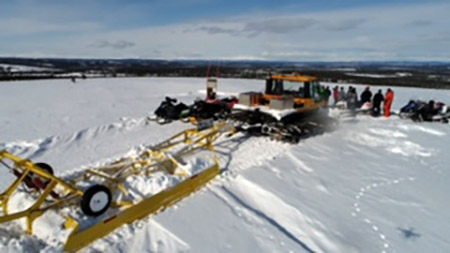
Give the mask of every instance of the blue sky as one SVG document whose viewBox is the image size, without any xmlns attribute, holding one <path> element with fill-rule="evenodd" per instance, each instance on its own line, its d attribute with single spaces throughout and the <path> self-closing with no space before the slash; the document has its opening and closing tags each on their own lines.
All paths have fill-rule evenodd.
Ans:
<svg viewBox="0 0 450 253">
<path fill-rule="evenodd" d="M 368 1 L 364 0 L 251 0 L 245 1 L 227 0 L 65 0 L 10 0 L 0 2 L 0 56 L 106 58 L 213 59 L 246 59 L 269 60 L 315 61 L 390 60 L 429 60 L 450 61 L 450 2 L 438 0 L 419 1 L 391 0 Z"/>
</svg>

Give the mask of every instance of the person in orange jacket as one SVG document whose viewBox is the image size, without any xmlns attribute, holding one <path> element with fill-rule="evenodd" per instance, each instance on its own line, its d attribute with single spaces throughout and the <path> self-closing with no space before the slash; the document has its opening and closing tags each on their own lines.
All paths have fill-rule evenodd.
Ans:
<svg viewBox="0 0 450 253">
<path fill-rule="evenodd" d="M 390 118 L 391 111 L 390 113 L 392 104 L 393 103 L 394 95 L 393 91 L 389 88 L 388 90 L 387 88 L 387 92 L 385 96 L 384 107 L 384 116 L 388 118 L 389 116 Z"/>
</svg>

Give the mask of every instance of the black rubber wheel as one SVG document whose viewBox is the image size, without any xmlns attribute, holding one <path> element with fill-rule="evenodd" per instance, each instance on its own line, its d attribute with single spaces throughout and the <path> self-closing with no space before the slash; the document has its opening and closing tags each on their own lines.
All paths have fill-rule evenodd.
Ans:
<svg viewBox="0 0 450 253">
<path fill-rule="evenodd" d="M 30 172 L 26 177 L 24 182 L 27 187 L 26 188 L 39 190 L 39 186 L 38 188 L 33 181 L 37 178 L 39 178 L 32 172 Z M 52 175 L 54 174 L 53 168 L 48 164 L 46 163 L 35 163 L 34 165 L 47 172 Z M 46 187 L 50 181 L 42 178 L 40 178 L 40 180 Z"/>
<path fill-rule="evenodd" d="M 36 166 L 47 172 L 52 175 L 54 174 L 54 170 L 53 169 L 49 164 L 45 163 L 35 163 L 35 167 Z"/>
<path fill-rule="evenodd" d="M 111 192 L 106 186 L 100 185 L 93 185 L 85 191 L 81 200 L 80 206 L 83 213 L 88 216 L 98 216 L 104 213 L 109 207 L 111 203 L 112 197 Z"/>
</svg>

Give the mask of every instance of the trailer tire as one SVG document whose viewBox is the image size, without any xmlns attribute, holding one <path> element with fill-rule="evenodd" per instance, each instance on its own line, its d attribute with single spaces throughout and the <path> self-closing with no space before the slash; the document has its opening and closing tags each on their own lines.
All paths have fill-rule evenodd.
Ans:
<svg viewBox="0 0 450 253">
<path fill-rule="evenodd" d="M 49 164 L 45 163 L 35 163 L 35 167 L 36 166 L 47 172 L 52 175 L 54 174 L 54 170 L 53 169 Z"/>
<path fill-rule="evenodd" d="M 112 197 L 111 192 L 106 186 L 100 185 L 93 185 L 85 191 L 82 198 L 80 203 L 82 212 L 88 216 L 98 216 L 104 213 L 109 207 L 111 203 Z"/>
<path fill-rule="evenodd" d="M 25 184 L 28 189 L 33 189 L 37 190 L 44 189 L 48 185 L 50 181 L 49 180 L 45 180 L 36 176 L 33 172 L 29 172 L 24 181 Z M 52 175 L 54 174 L 53 168 L 48 164 L 46 163 L 35 163 L 34 165 L 47 172 Z M 41 180 L 38 182 L 33 182 L 37 179 Z M 37 185 L 42 185 L 43 184 L 42 188 Z"/>
</svg>

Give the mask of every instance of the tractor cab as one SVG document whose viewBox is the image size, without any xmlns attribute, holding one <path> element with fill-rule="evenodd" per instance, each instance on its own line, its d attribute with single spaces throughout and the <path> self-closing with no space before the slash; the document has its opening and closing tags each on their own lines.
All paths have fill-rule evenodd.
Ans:
<svg viewBox="0 0 450 253">
<path fill-rule="evenodd" d="M 318 107 L 322 99 L 321 94 L 323 88 L 318 81 L 316 77 L 295 75 L 287 76 L 278 75 L 276 76 L 272 76 L 266 80 L 266 85 L 264 94 L 262 100 L 262 102 L 270 105 L 273 101 L 285 100 L 286 101 L 292 100 L 292 104 L 293 108 L 303 108 Z M 281 108 L 285 110 L 289 108 Z"/>
<path fill-rule="evenodd" d="M 266 80 L 266 85 L 265 94 L 274 96 L 285 95 L 291 95 L 296 98 L 313 98 L 318 94 L 317 89 L 320 85 L 315 77 L 307 76 L 272 76 Z"/>
<path fill-rule="evenodd" d="M 241 93 L 239 97 L 239 104 L 234 106 L 236 109 L 243 110 L 248 110 L 259 109 L 259 110 L 270 114 L 279 120 L 284 116 L 289 114 L 310 112 L 317 110 L 326 106 L 324 96 L 324 88 L 321 86 L 316 77 L 299 75 L 274 75 L 266 79 L 265 88 L 264 92 L 251 92 Z"/>
</svg>

